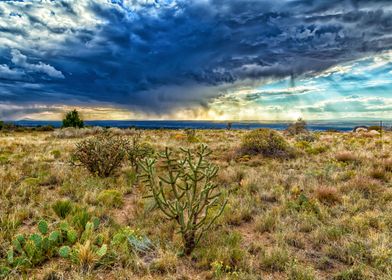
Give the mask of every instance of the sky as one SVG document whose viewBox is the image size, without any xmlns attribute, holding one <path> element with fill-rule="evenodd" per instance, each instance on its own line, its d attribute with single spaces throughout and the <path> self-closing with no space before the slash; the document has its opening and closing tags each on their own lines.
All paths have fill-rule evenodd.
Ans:
<svg viewBox="0 0 392 280">
<path fill-rule="evenodd" d="M 8 120 L 27 119 L 60 120 L 65 112 L 74 108 L 78 109 L 85 119 L 171 119 L 204 120 L 291 120 L 301 117 L 311 120 L 334 119 L 392 119 L 392 0 L 144 0 L 81 0 L 77 1 L 41 0 L 0 0 L 0 119 Z"/>
</svg>

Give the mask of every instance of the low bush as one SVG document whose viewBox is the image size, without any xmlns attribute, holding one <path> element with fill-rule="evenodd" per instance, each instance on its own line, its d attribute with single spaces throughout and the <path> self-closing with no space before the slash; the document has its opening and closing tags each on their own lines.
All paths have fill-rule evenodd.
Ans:
<svg viewBox="0 0 392 280">
<path fill-rule="evenodd" d="M 241 150 L 243 154 L 261 154 L 268 157 L 290 157 L 294 155 L 293 150 L 289 145 L 287 141 L 277 132 L 273 130 L 264 128 L 260 129 L 254 130 L 246 134 L 242 140 L 241 146 Z"/>
<path fill-rule="evenodd" d="M 299 118 L 297 121 L 289 125 L 286 131 L 288 134 L 293 135 L 305 134 L 308 133 L 307 124 L 302 118 Z"/>
<path fill-rule="evenodd" d="M 76 144 L 76 148 L 72 156 L 72 160 L 77 163 L 79 163 L 90 171 L 91 173 L 100 177 L 109 177 L 120 167 L 126 157 L 128 146 L 128 141 L 120 136 L 116 136 L 109 133 L 104 133 L 82 141 Z"/>
<path fill-rule="evenodd" d="M 195 129 L 185 129 L 185 132 L 187 140 L 190 143 L 195 143 L 199 142 L 199 140 L 197 136 L 196 131 Z"/>
<path fill-rule="evenodd" d="M 123 196 L 122 195 L 119 191 L 115 190 L 103 190 L 98 196 L 98 201 L 102 204 L 109 207 L 114 207 L 118 208 L 122 206 L 124 202 Z"/>
<path fill-rule="evenodd" d="M 138 172 L 138 166 L 139 162 L 150 156 L 151 156 L 155 153 L 154 149 L 150 144 L 143 142 L 142 141 L 140 132 L 133 132 L 135 133 L 131 136 L 131 140 L 127 150 L 128 158 L 134 171 Z"/>
<path fill-rule="evenodd" d="M 314 142 L 318 140 L 318 137 L 313 133 L 306 133 L 304 134 L 300 134 L 296 136 L 296 141 L 309 142 Z"/>
<path fill-rule="evenodd" d="M 328 146 L 320 145 L 315 145 L 317 146 L 310 147 L 305 150 L 308 154 L 313 155 L 317 155 L 322 153 L 326 153 L 324 152 L 328 151 L 329 147 Z"/>
<path fill-rule="evenodd" d="M 54 127 L 50 125 L 45 125 L 47 126 L 39 126 L 36 128 L 36 132 L 37 131 L 43 132 L 54 131 Z"/>
<path fill-rule="evenodd" d="M 53 136 L 57 138 L 63 139 L 74 138 L 79 138 L 94 135 L 96 135 L 101 133 L 105 130 L 101 127 L 97 127 L 81 128 L 68 127 L 66 128 L 58 129 L 53 132 Z"/>
<path fill-rule="evenodd" d="M 61 151 L 59 150 L 53 150 L 50 152 L 52 156 L 56 159 L 59 159 L 61 156 Z"/>
</svg>

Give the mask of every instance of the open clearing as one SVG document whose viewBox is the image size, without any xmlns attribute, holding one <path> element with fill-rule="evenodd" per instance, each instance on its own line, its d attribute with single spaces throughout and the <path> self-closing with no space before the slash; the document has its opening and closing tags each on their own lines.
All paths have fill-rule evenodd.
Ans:
<svg viewBox="0 0 392 280">
<path fill-rule="evenodd" d="M 296 137 L 284 136 L 297 151 L 297 157 L 286 159 L 269 158 L 258 155 L 240 155 L 236 152 L 246 131 L 214 130 L 195 131 L 197 140 L 190 143 L 184 131 L 152 130 L 142 132 L 143 141 L 151 144 L 156 151 L 162 151 L 167 147 L 175 149 L 196 147 L 201 143 L 206 143 L 213 152 L 209 159 L 220 168 L 215 180 L 228 203 L 223 213 L 209 231 L 203 237 L 191 256 L 185 257 L 178 254 L 181 248 L 181 239 L 177 233 L 175 222 L 166 220 L 161 212 L 153 209 L 153 201 L 146 197 L 150 191 L 137 179 L 135 173 L 127 162 L 113 177 L 105 178 L 94 177 L 84 167 L 70 165 L 70 155 L 82 137 L 62 139 L 53 136 L 53 132 L 3 133 L 0 137 L 0 270 L 4 277 L 19 279 L 22 275 L 39 279 L 392 279 L 392 132 L 384 133 L 382 140 L 379 135 L 329 132 L 316 133 L 314 141 L 305 141 Z M 37 224 L 43 219 L 48 222 L 49 230 L 56 227 L 62 220 L 54 213 L 53 206 L 59 200 L 69 200 L 74 209 L 84 209 L 90 217 L 94 217 L 100 222 L 94 234 L 108 247 L 105 258 L 97 259 L 85 243 L 81 244 L 78 262 L 65 259 L 55 254 L 39 263 L 23 266 L 10 266 L 7 260 L 8 252 L 17 234 L 31 234 L 37 231 Z M 113 236 L 127 227 L 140 239 L 148 240 L 152 245 L 143 252 L 112 247 Z M 76 221 L 72 213 L 66 219 Z"/>
</svg>

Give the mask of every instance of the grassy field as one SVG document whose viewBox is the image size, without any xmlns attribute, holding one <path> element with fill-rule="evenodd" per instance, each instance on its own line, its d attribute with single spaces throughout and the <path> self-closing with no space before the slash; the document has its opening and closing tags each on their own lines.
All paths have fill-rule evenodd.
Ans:
<svg viewBox="0 0 392 280">
<path fill-rule="evenodd" d="M 222 214 L 204 235 L 190 256 L 181 255 L 182 240 L 178 233 L 175 221 L 169 221 L 154 207 L 154 201 L 148 197 L 149 189 L 138 179 L 133 167 L 126 161 L 113 177 L 103 178 L 91 175 L 84 167 L 70 164 L 70 158 L 76 144 L 88 136 L 69 138 L 55 137 L 53 132 L 14 132 L 0 134 L 0 276 L 5 278 L 18 279 L 22 276 L 39 279 L 340 279 L 392 279 L 392 132 L 385 133 L 381 141 L 380 135 L 324 132 L 312 135 L 311 141 L 299 137 L 283 135 L 295 152 L 295 157 L 279 158 L 240 153 L 241 140 L 247 131 L 196 131 L 191 140 L 184 131 L 150 130 L 142 132 L 142 141 L 148 143 L 157 151 L 164 151 L 166 146 L 176 150 L 180 147 L 195 148 L 201 143 L 207 144 L 212 151 L 209 160 L 220 168 L 214 181 L 228 202 Z M 77 238 L 77 253 L 72 259 L 61 257 L 57 251 L 37 256 L 33 262 L 14 265 L 11 260 L 20 254 L 15 243 L 19 235 L 36 237 L 39 232 L 44 236 L 68 222 L 78 231 L 78 225 L 83 224 Z M 135 238 L 133 242 L 123 246 L 119 240 L 124 236 Z M 90 232 L 84 231 L 85 223 L 94 225 Z M 9 254 L 11 246 L 15 251 L 13 256 Z"/>
</svg>

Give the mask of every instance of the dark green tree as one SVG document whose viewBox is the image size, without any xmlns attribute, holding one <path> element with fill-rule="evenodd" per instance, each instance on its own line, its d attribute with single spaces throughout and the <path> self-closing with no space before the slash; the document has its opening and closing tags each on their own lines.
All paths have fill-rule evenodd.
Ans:
<svg viewBox="0 0 392 280">
<path fill-rule="evenodd" d="M 62 122 L 63 122 L 62 125 L 63 128 L 68 127 L 73 127 L 82 128 L 84 125 L 84 123 L 79 114 L 77 110 L 73 110 L 73 111 L 68 112 Z"/>
<path fill-rule="evenodd" d="M 4 122 L 0 120 L 0 129 L 1 131 L 4 127 Z"/>
</svg>

